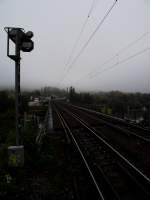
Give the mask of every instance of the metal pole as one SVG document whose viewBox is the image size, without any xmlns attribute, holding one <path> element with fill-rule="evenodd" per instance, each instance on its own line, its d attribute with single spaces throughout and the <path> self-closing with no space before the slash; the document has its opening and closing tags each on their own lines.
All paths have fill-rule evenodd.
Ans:
<svg viewBox="0 0 150 200">
<path fill-rule="evenodd" d="M 15 68 L 15 100 L 16 116 L 16 144 L 17 146 L 20 145 L 21 133 L 21 126 L 20 109 L 21 104 L 20 97 L 21 97 L 20 92 L 20 41 L 19 30 L 17 30 L 16 39 L 15 54 L 16 52 Z"/>
<path fill-rule="evenodd" d="M 33 37 L 33 33 L 30 31 L 29 30 L 26 34 L 22 28 L 4 27 L 6 28 L 4 28 L 8 35 L 7 38 L 7 56 L 11 58 L 11 59 L 15 61 L 15 103 L 16 125 L 16 145 L 18 146 L 22 143 L 21 138 L 22 140 L 21 135 L 21 103 L 20 84 L 20 60 L 21 60 L 20 56 L 20 52 L 21 50 L 24 52 L 29 52 L 33 50 L 34 46 L 34 44 L 32 40 L 30 39 Z M 10 55 L 9 52 L 9 40 L 13 40 L 11 41 L 15 43 L 15 55 Z"/>
</svg>

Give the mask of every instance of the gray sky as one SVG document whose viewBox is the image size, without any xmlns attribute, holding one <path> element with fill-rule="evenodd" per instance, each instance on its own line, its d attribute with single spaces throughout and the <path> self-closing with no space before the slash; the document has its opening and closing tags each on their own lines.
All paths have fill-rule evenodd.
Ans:
<svg viewBox="0 0 150 200">
<path fill-rule="evenodd" d="M 24 88 L 36 88 L 44 86 L 59 86 L 62 88 L 72 85 L 81 90 L 98 90 L 107 91 L 112 90 L 150 92 L 150 50 L 123 63 L 118 65 L 111 70 L 107 70 L 103 73 L 100 72 L 119 62 L 149 47 L 150 47 L 150 33 L 114 58 L 111 62 L 102 66 L 105 61 L 117 54 L 118 51 L 137 39 L 143 34 L 150 30 L 150 0 L 119 0 L 104 23 L 76 62 L 68 73 L 65 72 L 68 66 L 66 66 L 70 53 L 86 18 L 93 0 L 12 0 L 0 0 L 0 76 L 0 87 L 7 86 L 14 87 L 14 62 L 6 57 L 6 34 L 3 29 L 6 26 L 10 26 L 23 27 L 26 31 L 30 30 L 34 32 L 35 49 L 30 53 L 22 53 L 21 68 L 21 86 Z M 96 5 L 88 20 L 82 36 L 74 53 L 74 58 L 87 40 L 114 1 L 112 0 L 96 0 Z M 93 71 L 91 75 L 96 74 L 92 79 L 85 75 Z M 64 77 L 63 81 L 60 80 Z"/>
</svg>

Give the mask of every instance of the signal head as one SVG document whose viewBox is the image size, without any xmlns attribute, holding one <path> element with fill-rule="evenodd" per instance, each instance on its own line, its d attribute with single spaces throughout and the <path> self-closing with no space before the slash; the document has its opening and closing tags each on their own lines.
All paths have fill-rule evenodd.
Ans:
<svg viewBox="0 0 150 200">
<path fill-rule="evenodd" d="M 25 33 L 27 35 L 25 36 L 31 39 L 34 35 L 32 31 L 29 31 Z"/>
</svg>

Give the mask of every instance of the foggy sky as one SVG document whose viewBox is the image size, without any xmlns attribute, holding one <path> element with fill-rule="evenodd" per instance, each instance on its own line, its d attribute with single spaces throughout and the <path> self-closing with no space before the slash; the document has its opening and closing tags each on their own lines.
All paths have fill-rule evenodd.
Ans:
<svg viewBox="0 0 150 200">
<path fill-rule="evenodd" d="M 34 32 L 35 49 L 30 53 L 21 53 L 21 88 L 39 88 L 45 86 L 57 86 L 64 88 L 74 85 L 79 90 L 86 90 L 90 91 L 95 90 L 104 91 L 117 90 L 133 92 L 150 92 L 150 50 L 122 64 L 118 65 L 112 69 L 99 74 L 91 79 L 85 75 L 94 70 L 95 75 L 102 69 L 109 68 L 115 63 L 128 57 L 146 48 L 150 47 L 150 34 L 149 34 L 130 48 L 120 54 L 113 60 L 108 65 L 102 66 L 105 61 L 115 55 L 119 50 L 123 48 L 146 32 L 150 30 L 150 0 L 118 0 L 118 2 L 102 26 L 91 41 L 83 53 L 67 74 L 62 82 L 60 81 L 64 75 L 67 68 L 66 64 L 68 60 L 71 51 L 89 11 L 92 0 L 16 0 L 0 0 L 0 88 L 4 86 L 14 87 L 14 74 L 15 66 L 13 61 L 6 56 L 6 34 L 3 27 L 7 26 L 22 27 L 27 31 L 30 30 Z M 114 1 L 112 0 L 97 0 L 97 4 L 89 18 L 88 23 L 81 38 L 74 54 L 75 57 L 80 49 L 85 43 L 97 25 Z"/>
</svg>

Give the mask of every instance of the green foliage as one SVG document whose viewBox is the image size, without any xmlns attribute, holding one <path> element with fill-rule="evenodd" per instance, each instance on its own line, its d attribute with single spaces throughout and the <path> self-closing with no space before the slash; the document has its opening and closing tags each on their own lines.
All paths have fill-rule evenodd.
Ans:
<svg viewBox="0 0 150 200">
<path fill-rule="evenodd" d="M 55 96 L 62 97 L 66 96 L 66 91 L 65 90 L 53 87 L 45 87 L 41 89 L 40 94 L 42 96 Z"/>
<path fill-rule="evenodd" d="M 69 96 L 68 94 L 70 102 L 75 102 L 77 100 L 77 96 L 78 96 L 75 91 L 75 88 L 71 87 L 69 89 Z"/>
<path fill-rule="evenodd" d="M 0 113 L 5 112 L 9 110 L 12 110 L 13 109 L 15 104 L 14 103 L 14 99 L 11 95 L 10 97 L 7 91 L 0 91 Z"/>
<path fill-rule="evenodd" d="M 94 103 L 93 99 L 94 101 L 93 95 L 92 95 L 89 93 L 84 93 L 86 92 L 82 93 L 76 93 L 75 88 L 71 87 L 69 89 L 68 97 L 71 103 L 77 103 L 86 104 L 90 104 Z"/>
<path fill-rule="evenodd" d="M 0 125 L 1 123 L 0 130 L 0 143 L 2 143 L 6 145 L 12 144 L 14 140 L 15 116 L 15 110 L 14 93 L 9 91 L 0 91 Z"/>
<path fill-rule="evenodd" d="M 145 121 L 146 119 L 147 124 L 149 123 L 150 125 L 150 115 L 143 112 L 146 112 L 142 109 L 145 109 L 147 113 L 150 113 L 150 94 L 134 93 L 125 93 L 118 91 L 107 92 L 87 93 L 83 92 L 77 93 L 73 87 L 69 87 L 68 97 L 71 103 L 78 104 L 85 106 L 87 106 L 98 111 L 105 112 L 106 114 L 110 113 L 119 117 L 120 117 L 124 118 L 126 113 L 127 116 L 129 109 L 132 113 L 132 117 L 134 111 L 135 113 L 138 109 L 138 115 L 140 112 L 142 116 L 142 113 Z"/>
<path fill-rule="evenodd" d="M 99 103 L 97 104 L 105 105 L 112 108 L 113 109 L 113 113 L 118 112 L 127 112 L 127 110 L 128 108 L 133 109 L 140 109 L 144 107 L 146 107 L 148 110 L 150 107 L 150 94 L 134 93 L 125 93 L 117 91 L 112 91 L 114 92 L 101 92 L 94 94 L 94 102 Z"/>
</svg>

